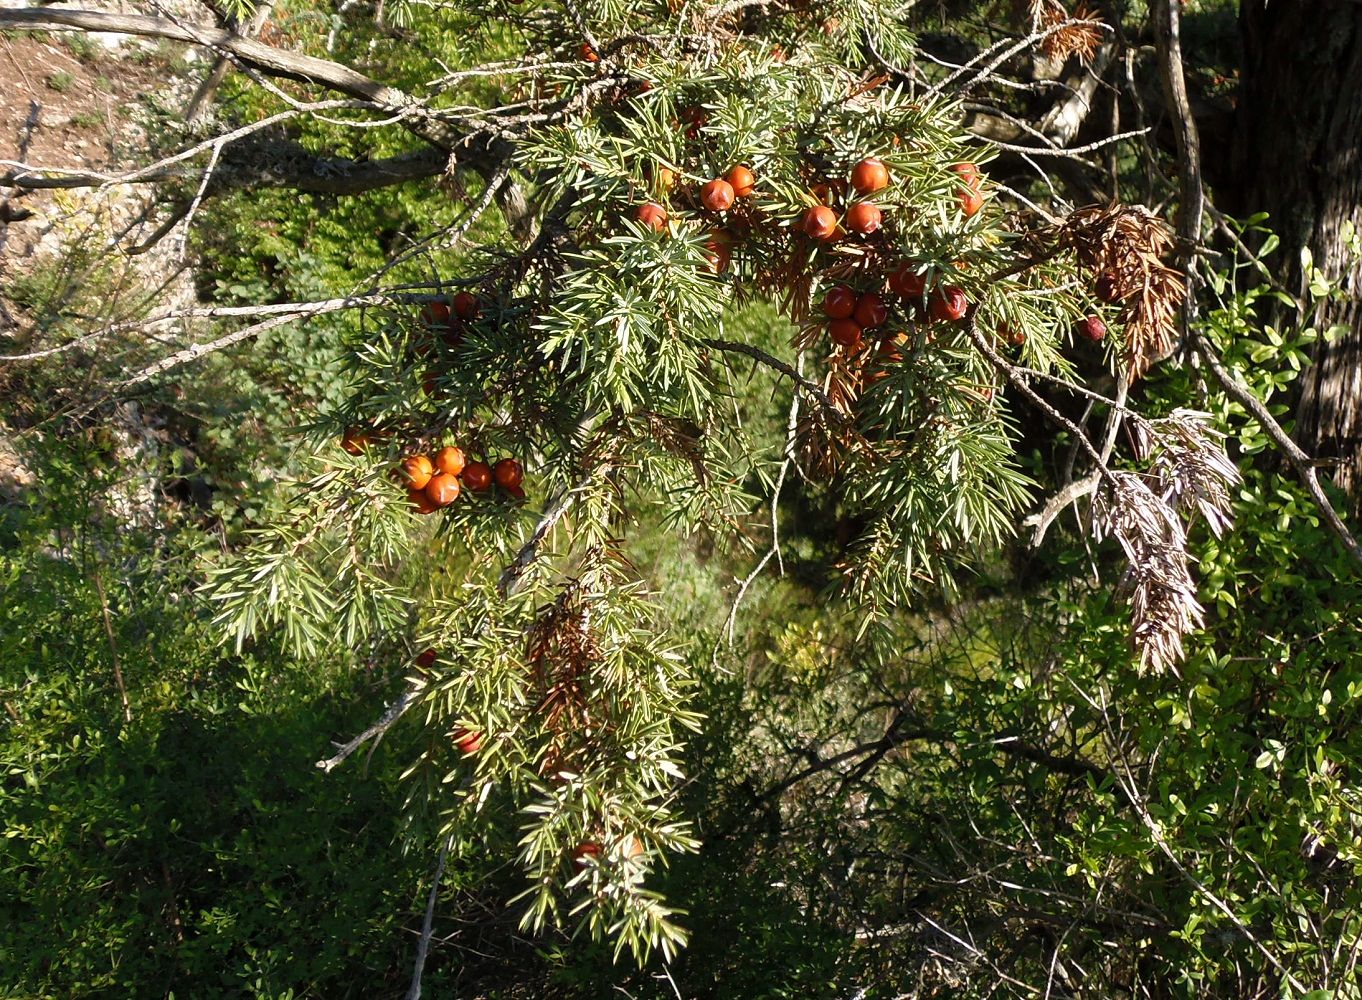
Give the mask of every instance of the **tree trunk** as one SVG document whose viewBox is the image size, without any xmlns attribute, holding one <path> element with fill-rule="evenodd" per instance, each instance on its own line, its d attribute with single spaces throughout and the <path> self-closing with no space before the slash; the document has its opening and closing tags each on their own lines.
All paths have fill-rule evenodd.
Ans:
<svg viewBox="0 0 1362 1000">
<path fill-rule="evenodd" d="M 1234 208 L 1242 215 L 1264 210 L 1271 214 L 1267 224 L 1282 238 L 1282 259 L 1277 265 L 1288 288 L 1305 298 L 1306 282 L 1296 250 L 1309 246 L 1316 266 L 1343 287 L 1349 301 L 1319 303 L 1297 316 L 1276 319 L 1314 324 L 1321 332 L 1334 325 L 1347 330 L 1335 343 L 1317 342 L 1312 364 L 1303 377 L 1297 413 L 1296 438 L 1308 454 L 1334 461 L 1333 481 L 1351 494 L 1355 508 L 1362 499 L 1362 279 L 1362 261 L 1349 256 L 1340 231 L 1347 220 L 1362 230 L 1362 4 L 1352 0 L 1242 0 L 1239 20 L 1244 52 L 1235 159 L 1241 201 Z"/>
</svg>

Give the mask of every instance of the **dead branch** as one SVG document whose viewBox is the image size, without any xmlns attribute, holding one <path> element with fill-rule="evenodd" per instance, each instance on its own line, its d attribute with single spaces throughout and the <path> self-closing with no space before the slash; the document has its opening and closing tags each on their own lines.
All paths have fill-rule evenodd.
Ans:
<svg viewBox="0 0 1362 1000">
<path fill-rule="evenodd" d="M 187 26 L 163 18 L 44 7 L 0 10 L 0 28 L 105 32 L 164 39 L 207 47 L 218 53 L 230 55 L 244 66 L 269 75 L 311 83 L 370 103 L 385 110 L 403 113 L 403 126 L 417 136 L 448 152 L 457 149 L 461 164 L 481 173 L 496 168 L 505 156 L 498 143 L 485 137 L 473 141 L 450 126 L 418 99 L 397 88 L 370 78 L 340 63 L 286 51 L 211 25 Z"/>
<path fill-rule="evenodd" d="M 599 466 L 590 471 L 572 487 L 563 490 L 552 500 L 542 515 L 530 537 L 524 544 L 510 564 L 505 567 L 498 580 L 497 587 L 498 596 L 505 598 L 513 594 L 520 580 L 527 569 L 538 557 L 540 545 L 548 533 L 566 513 L 581 493 L 591 482 L 605 471 L 604 467 Z"/>
<path fill-rule="evenodd" d="M 852 421 L 836 407 L 826 393 L 817 385 L 802 375 L 791 366 L 760 349 L 747 344 L 716 339 L 705 339 L 703 345 L 722 352 L 741 354 L 752 358 L 761 364 L 787 377 L 802 391 L 816 401 L 824 412 L 839 426 L 845 426 Z"/>
<path fill-rule="evenodd" d="M 376 721 L 351 740 L 339 746 L 336 754 L 329 758 L 317 761 L 315 766 L 328 773 L 350 756 L 353 752 L 370 739 L 380 740 L 383 736 L 415 703 L 420 687 L 410 686 L 389 705 Z"/>
<path fill-rule="evenodd" d="M 439 853 L 429 893 L 410 986 L 405 1000 L 420 1000 L 422 976 L 433 932 L 433 921 L 439 886 L 447 858 L 448 852 L 453 842 L 453 835 L 449 834 L 444 840 Z"/>
<path fill-rule="evenodd" d="M 1093 461 L 1094 467 L 1101 478 L 1106 479 L 1112 475 L 1102 456 L 1080 427 L 1041 397 L 1030 385 L 1023 372 L 1000 355 L 977 328 L 976 317 L 977 305 L 972 305 L 966 316 L 966 332 L 975 346 L 994 367 L 1024 396 L 1054 423 L 1068 431 Z"/>
<path fill-rule="evenodd" d="M 244 63 L 270 74 L 319 84 L 329 89 L 391 108 L 407 107 L 417 102 L 401 90 L 378 82 L 342 64 L 282 50 L 212 25 L 186 27 L 164 18 L 45 7 L 0 10 L 0 27 L 36 30 L 59 30 L 66 28 L 91 32 L 102 32 L 159 38 L 208 47 L 234 56 Z"/>
</svg>

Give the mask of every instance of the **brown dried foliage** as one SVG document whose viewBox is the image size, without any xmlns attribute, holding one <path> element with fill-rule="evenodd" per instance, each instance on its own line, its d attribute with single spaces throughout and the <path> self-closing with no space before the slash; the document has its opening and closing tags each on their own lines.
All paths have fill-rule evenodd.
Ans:
<svg viewBox="0 0 1362 1000">
<path fill-rule="evenodd" d="M 1140 656 L 1140 667 L 1158 673 L 1175 670 L 1185 656 L 1182 638 L 1200 627 L 1205 618 L 1190 571 L 1185 530 L 1175 511 L 1136 474 L 1112 471 L 1094 497 L 1094 527 L 1098 538 L 1113 536 L 1125 551 L 1128 563 L 1117 592 L 1131 604 L 1131 643 Z"/>
<path fill-rule="evenodd" d="M 1137 455 L 1150 461 L 1151 469 L 1147 475 L 1111 470 L 1094 498 L 1094 528 L 1098 537 L 1116 537 L 1129 561 L 1118 592 L 1130 601 L 1132 611 L 1131 640 L 1143 669 L 1172 672 L 1185 657 L 1183 638 L 1202 625 L 1204 615 L 1191 574 L 1191 563 L 1183 519 L 1200 515 L 1217 538 L 1230 527 L 1232 514 L 1231 488 L 1241 481 L 1239 471 L 1224 452 L 1224 434 L 1214 429 L 1209 414 L 1180 409 L 1156 421 L 1136 421 Z"/>
<path fill-rule="evenodd" d="M 1102 41 L 1104 31 L 1101 17 L 1091 12 L 1084 3 L 1079 3 L 1073 12 L 1069 12 L 1059 0 L 1021 0 L 1020 6 L 1035 32 L 1063 25 L 1045 37 L 1041 44 L 1041 50 L 1048 57 L 1063 61 L 1076 54 L 1085 64 L 1091 61 Z"/>
<path fill-rule="evenodd" d="M 857 347 L 848 349 L 830 345 L 825 322 L 820 320 L 804 327 L 795 335 L 796 350 L 830 351 L 826 357 L 827 373 L 821 387 L 833 410 L 847 418 L 838 424 L 820 403 L 806 407 L 796 427 L 800 468 L 824 479 L 831 477 L 852 457 L 874 458 L 874 447 L 856 427 L 856 406 L 862 391 L 867 362 L 873 352 L 874 340 L 868 337 Z"/>
<path fill-rule="evenodd" d="M 1173 249 L 1173 234 L 1167 225 L 1143 207 L 1114 205 L 1109 207 L 1092 206 L 1074 211 L 1060 228 L 1060 243 L 1076 252 L 1080 264 L 1095 276 L 1111 282 L 1114 299 L 1122 304 L 1119 320 L 1126 329 L 1125 362 L 1133 382 L 1173 351 L 1178 337 L 1177 316 L 1185 295 L 1185 284 L 1180 274 L 1162 260 Z"/>
<path fill-rule="evenodd" d="M 586 729 L 593 720 L 585 683 L 594 665 L 601 660 L 601 653 L 587 623 L 587 615 L 575 588 L 570 587 L 553 603 L 541 609 L 528 638 L 527 661 L 533 673 L 536 689 L 541 693 L 534 712 L 555 735 L 554 744 L 560 746 L 569 734 Z"/>
</svg>

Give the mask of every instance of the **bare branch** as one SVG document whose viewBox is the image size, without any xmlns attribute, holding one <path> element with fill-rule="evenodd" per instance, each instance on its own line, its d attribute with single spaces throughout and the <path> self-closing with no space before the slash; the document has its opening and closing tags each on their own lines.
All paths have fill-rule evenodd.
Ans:
<svg viewBox="0 0 1362 1000">
<path fill-rule="evenodd" d="M 1038 548 L 1042 543 L 1050 525 L 1063 510 L 1083 497 L 1091 495 L 1096 489 L 1100 481 L 1100 474 L 1095 471 L 1081 479 L 1072 481 L 1051 497 L 1040 511 L 1024 519 L 1023 526 L 1034 528 L 1030 544 L 1032 548 Z"/>
<path fill-rule="evenodd" d="M 290 319 L 319 315 L 343 309 L 388 305 L 422 305 L 441 297 L 430 293 L 402 293 L 374 289 L 353 295 L 309 302 L 290 302 L 248 306 L 213 306 L 177 310 L 137 320 L 111 324 L 55 347 L 13 355 L 0 355 L 0 362 L 34 360 L 59 354 L 89 344 L 106 337 L 138 330 L 145 330 L 187 319 L 201 319 L 279 317 Z M 241 335 L 233 343 L 264 330 L 252 327 L 252 333 L 237 331 Z M 230 345 L 218 344 L 213 350 Z M 210 352 L 204 349 L 196 357 Z"/>
<path fill-rule="evenodd" d="M 1119 133 L 1078 147 L 1053 146 L 1047 147 L 1036 147 L 1014 144 L 998 140 L 992 140 L 992 144 L 1004 150 L 1040 157 L 1065 157 L 1076 158 L 1082 154 L 1097 151 L 1118 142 L 1148 134 L 1151 130 L 1146 128 Z"/>
<path fill-rule="evenodd" d="M 329 89 L 391 108 L 407 107 L 417 103 L 401 90 L 378 82 L 342 64 L 282 50 L 211 25 L 186 27 L 164 18 L 43 7 L 39 8 L 0 9 L 0 27 L 40 30 L 59 30 L 63 28 L 160 38 L 208 47 L 235 56 L 244 63 L 272 75 L 289 77 L 319 84 Z"/>
<path fill-rule="evenodd" d="M 1052 421 L 1071 433 L 1078 444 L 1091 458 L 1100 477 L 1109 478 L 1111 474 L 1099 452 L 1081 428 L 1046 401 L 1030 386 L 1022 371 L 1001 356 L 977 328 L 976 315 L 977 305 L 972 305 L 966 317 L 966 331 L 975 346 L 1013 386 Z"/>
<path fill-rule="evenodd" d="M 1090 25 L 1094 23 L 1083 19 L 1067 19 L 1040 30 L 1009 44 L 1009 40 L 1001 40 L 983 51 L 963 65 L 955 72 L 926 92 L 925 97 L 929 98 L 943 92 L 973 68 L 978 63 L 992 55 L 993 59 L 975 74 L 971 80 L 960 86 L 963 91 L 989 79 L 998 68 L 1014 56 L 1031 46 L 1036 45 L 1056 34 L 1077 25 Z M 1101 29 L 1111 31 L 1109 26 L 1102 24 Z"/>
<path fill-rule="evenodd" d="M 1110 61 L 1114 48 L 1111 43 L 1100 46 L 1090 66 L 1080 64 L 1076 80 L 1072 77 L 1066 83 L 1069 96 L 1049 109 L 1039 123 L 1039 129 L 1062 145 L 1072 141 L 1089 115 L 1098 88 L 1101 82 L 1101 75 Z"/>
<path fill-rule="evenodd" d="M 310 193 L 354 195 L 386 186 L 437 176 L 445 171 L 449 155 L 438 149 L 428 148 L 387 158 L 363 161 L 314 155 L 292 140 L 274 138 L 259 142 L 240 144 L 225 150 L 204 195 L 213 196 L 234 190 L 267 187 L 283 187 Z M 33 165 L 14 163 L 9 171 L 0 175 L 0 185 L 28 189 L 71 189 L 123 183 L 162 183 L 172 180 L 187 180 L 202 173 L 199 168 L 176 164 L 138 171 L 127 177 L 96 172 L 67 170 L 56 171 Z"/>
<path fill-rule="evenodd" d="M 439 885 L 445 865 L 448 853 L 453 841 L 453 835 L 449 834 L 445 839 L 440 850 L 430 889 L 413 971 L 413 977 L 405 1000 L 421 1000 L 421 981 L 433 931 L 433 920 Z"/>
<path fill-rule="evenodd" d="M 328 773 L 349 757 L 353 752 L 370 739 L 380 740 L 387 731 L 415 704 L 420 687 L 410 686 L 389 705 L 378 719 L 361 733 L 349 741 L 339 746 L 336 754 L 329 758 L 317 761 L 315 766 Z"/>
<path fill-rule="evenodd" d="M 170 213 L 157 227 L 152 233 L 135 245 L 124 248 L 124 252 L 129 256 L 137 256 L 147 252 L 153 248 L 182 222 L 188 214 L 191 206 L 189 202 L 182 201 L 172 207 Z"/>
<path fill-rule="evenodd" d="M 117 385 L 113 391 L 130 388 L 148 381 L 170 370 L 254 337 L 270 330 L 294 321 L 295 315 L 274 318 L 242 328 L 209 342 L 195 343 L 144 368 Z M 87 411 L 99 404 L 95 402 L 88 405 Z M 102 398 L 107 398 L 112 392 Z"/>
<path fill-rule="evenodd" d="M 418 99 L 397 88 L 375 80 L 340 63 L 286 51 L 214 26 L 186 26 L 164 18 L 45 7 L 0 10 L 0 27 L 45 30 L 69 29 L 159 38 L 203 46 L 232 56 L 244 66 L 266 74 L 313 83 L 390 111 L 403 112 L 403 127 L 446 151 L 458 149 L 460 163 L 481 173 L 495 168 L 507 156 L 502 142 L 485 135 L 471 137 L 460 134 Z"/>
<path fill-rule="evenodd" d="M 584 489 L 603 472 L 603 468 L 598 466 L 587 473 L 577 484 L 559 493 L 545 510 L 530 537 L 521 548 L 512 562 L 505 567 L 498 580 L 497 593 L 504 598 L 512 594 L 524 573 L 537 557 L 540 544 L 549 532 L 564 515 Z"/>
<path fill-rule="evenodd" d="M 1199 132 L 1188 101 L 1180 44 L 1180 8 L 1176 0 L 1160 0 L 1151 7 L 1160 57 L 1160 67 L 1165 95 L 1170 104 L 1178 157 L 1180 200 L 1178 227 L 1179 243 L 1176 254 L 1189 282 L 1189 293 L 1185 301 L 1184 317 L 1189 320 L 1193 296 L 1190 292 L 1195 249 L 1199 242 L 1204 202 L 1204 191 L 1200 172 L 1201 156 Z"/>
<path fill-rule="evenodd" d="M 1180 5 L 1174 0 L 1158 0 L 1151 9 L 1163 89 L 1170 108 L 1177 153 L 1179 198 L 1176 261 L 1183 274 L 1186 290 L 1180 312 L 1182 345 L 1186 346 L 1196 312 L 1197 262 L 1195 251 L 1201 241 L 1201 229 L 1205 200 L 1201 171 L 1201 153 L 1199 131 L 1189 104 L 1180 44 Z"/>
<path fill-rule="evenodd" d="M 1192 344 L 1226 394 L 1241 404 L 1268 435 L 1294 469 L 1314 501 L 1326 523 L 1356 562 L 1362 566 L 1362 548 L 1331 503 L 1319 482 L 1315 463 L 1286 432 L 1257 397 L 1230 372 L 1221 363 L 1212 345 L 1199 332 L 1192 337 Z"/>
</svg>

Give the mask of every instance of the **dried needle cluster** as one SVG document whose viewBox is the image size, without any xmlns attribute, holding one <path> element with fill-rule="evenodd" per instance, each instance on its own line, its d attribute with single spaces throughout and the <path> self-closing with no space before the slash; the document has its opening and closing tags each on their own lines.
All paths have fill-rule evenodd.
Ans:
<svg viewBox="0 0 1362 1000">
<path fill-rule="evenodd" d="M 1096 273 L 1099 298 L 1123 305 L 1119 319 L 1126 331 L 1126 363 L 1132 379 L 1139 379 L 1151 366 L 1171 353 L 1176 345 L 1178 312 L 1185 295 L 1185 284 L 1179 273 L 1161 260 L 1173 249 L 1173 236 L 1167 225 L 1142 206 L 1114 206 L 1105 208 L 1094 206 L 1077 210 L 1066 219 L 1060 234 L 1061 241 L 1075 251 L 1082 266 Z"/>
<path fill-rule="evenodd" d="M 1089 62 L 1101 44 L 1103 31 L 1102 20 L 1088 10 L 1086 4 L 1079 3 L 1071 15 L 1059 0 L 1026 0 L 1027 11 L 1034 31 L 1053 29 L 1040 43 L 1044 54 L 1062 63 L 1075 54 L 1085 63 Z"/>
<path fill-rule="evenodd" d="M 1167 417 L 1135 426 L 1135 437 L 1139 458 L 1151 462 L 1151 471 L 1163 486 L 1163 498 L 1186 517 L 1200 513 L 1215 536 L 1220 537 L 1232 522 L 1230 488 L 1242 481 L 1238 470 L 1225 453 L 1223 445 L 1224 435 L 1210 426 L 1211 416 L 1206 413 L 1179 408 Z"/>
<path fill-rule="evenodd" d="M 1198 510 L 1218 537 L 1231 522 L 1229 487 L 1240 480 L 1238 472 L 1223 451 L 1220 434 L 1208 426 L 1209 415 L 1180 409 L 1166 418 L 1141 424 L 1139 434 L 1141 457 L 1150 459 L 1154 490 L 1141 475 L 1112 470 L 1094 499 L 1094 529 L 1098 537 L 1114 536 L 1127 554 L 1128 567 L 1118 590 L 1132 602 L 1131 642 L 1140 654 L 1141 667 L 1158 672 L 1173 670 L 1184 657 L 1183 637 L 1202 624 L 1204 616 L 1189 569 L 1185 530 L 1179 512 L 1190 514 Z"/>
<path fill-rule="evenodd" d="M 1181 638 L 1202 624 L 1203 614 L 1189 570 L 1185 531 L 1174 510 L 1132 472 L 1111 472 L 1105 487 L 1097 492 L 1094 503 L 1094 529 L 1098 537 L 1114 536 L 1125 551 L 1129 565 L 1117 591 L 1130 599 L 1132 611 L 1131 641 L 1140 654 L 1141 667 L 1160 672 L 1173 668 L 1185 656 Z"/>
</svg>

